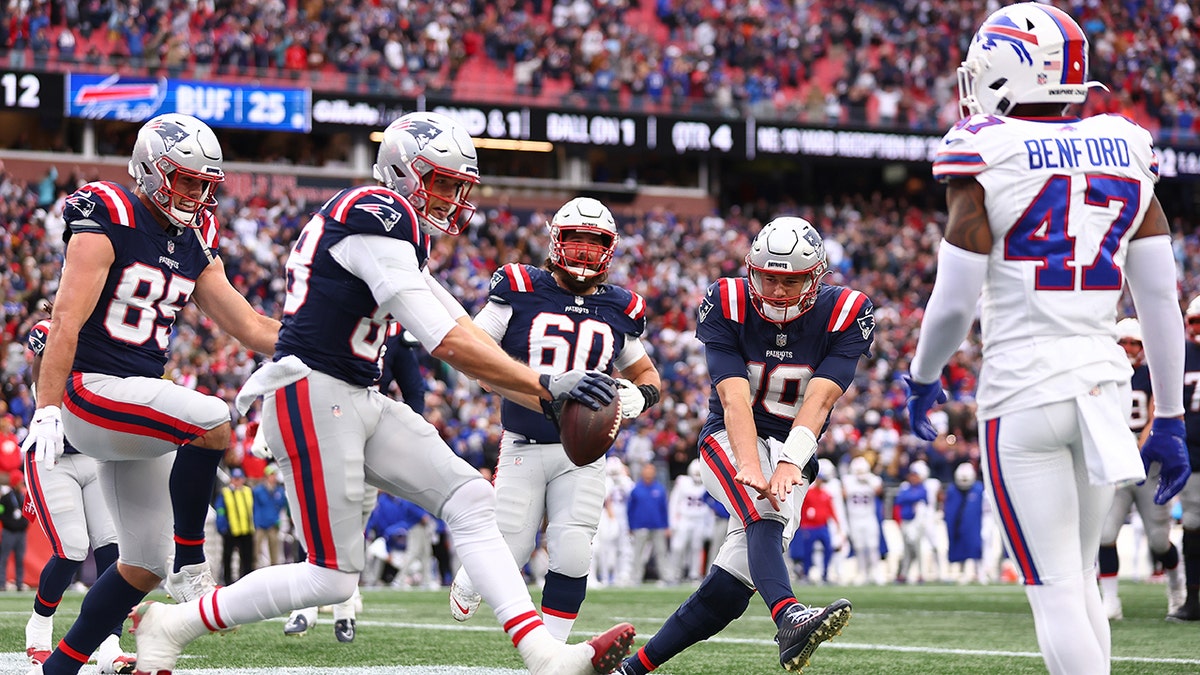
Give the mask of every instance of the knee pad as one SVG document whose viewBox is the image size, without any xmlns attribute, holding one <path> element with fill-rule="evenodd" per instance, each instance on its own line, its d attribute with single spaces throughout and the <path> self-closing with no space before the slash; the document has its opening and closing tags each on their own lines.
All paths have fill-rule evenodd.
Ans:
<svg viewBox="0 0 1200 675">
<path fill-rule="evenodd" d="M 558 541 L 550 541 L 548 550 L 550 554 L 550 570 L 567 577 L 583 577 L 588 575 L 592 558 L 591 539 L 586 532 L 579 528 L 568 528 L 560 531 Z"/>
</svg>

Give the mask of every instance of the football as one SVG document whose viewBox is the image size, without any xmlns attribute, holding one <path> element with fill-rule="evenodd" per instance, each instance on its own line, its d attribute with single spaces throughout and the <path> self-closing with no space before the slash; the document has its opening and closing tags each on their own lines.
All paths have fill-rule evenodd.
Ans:
<svg viewBox="0 0 1200 675">
<path fill-rule="evenodd" d="M 567 400 L 563 405 L 559 416 L 560 438 L 567 456 L 576 466 L 585 466 L 604 456 L 617 437 L 621 421 L 619 397 L 615 397 L 608 405 L 594 411 L 587 406 L 575 400 Z"/>
</svg>

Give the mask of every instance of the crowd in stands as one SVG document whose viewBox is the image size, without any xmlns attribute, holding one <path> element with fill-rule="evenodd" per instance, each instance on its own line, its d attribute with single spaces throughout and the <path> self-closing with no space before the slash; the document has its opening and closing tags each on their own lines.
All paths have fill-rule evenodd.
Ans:
<svg viewBox="0 0 1200 675">
<path fill-rule="evenodd" d="M 958 119 L 955 71 L 980 20 L 1001 4 L 937 0 L 535 0 L 376 1 L 274 0 L 263 2 L 216 2 L 212 0 L 4 0 L 8 11 L 0 23 L 0 62 L 12 67 L 111 70 L 203 78 L 303 81 L 318 88 L 403 94 L 440 93 L 466 100 L 511 102 L 523 97 L 549 105 L 613 106 L 769 117 L 816 124 L 892 126 L 941 131 Z M 1092 41 L 1091 77 L 1111 87 L 1090 97 L 1087 112 L 1121 112 L 1159 133 L 1159 142 L 1190 142 L 1200 136 L 1200 24 L 1194 0 L 1139 0 L 1095 2 L 1056 2 L 1075 16 Z"/>
</svg>

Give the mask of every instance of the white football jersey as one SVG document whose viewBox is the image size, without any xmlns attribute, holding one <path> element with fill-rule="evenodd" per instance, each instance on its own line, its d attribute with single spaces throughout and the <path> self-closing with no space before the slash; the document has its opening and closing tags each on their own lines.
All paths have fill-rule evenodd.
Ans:
<svg viewBox="0 0 1200 675">
<path fill-rule="evenodd" d="M 1084 119 L 1041 120 L 976 115 L 962 121 L 945 136 L 932 168 L 936 178 L 973 177 L 983 186 L 993 241 L 980 307 L 984 356 L 977 395 L 981 420 L 1082 395 L 1100 382 L 1128 380 L 1132 372 L 1115 335 L 1116 310 L 1121 294 L 1127 247 L 1150 203 L 1159 171 L 1149 132 L 1121 115 L 1100 115 Z"/>
<path fill-rule="evenodd" d="M 873 521 L 877 519 L 877 495 L 882 482 L 879 476 L 872 474 L 861 476 L 851 474 L 842 481 L 842 486 L 845 498 L 847 517 L 852 522 L 860 519 Z"/>
</svg>

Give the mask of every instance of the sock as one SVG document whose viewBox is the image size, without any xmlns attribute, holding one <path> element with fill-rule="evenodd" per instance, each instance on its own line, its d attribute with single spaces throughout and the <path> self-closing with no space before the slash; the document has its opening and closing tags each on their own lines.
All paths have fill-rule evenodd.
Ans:
<svg viewBox="0 0 1200 675">
<path fill-rule="evenodd" d="M 624 661 L 624 667 L 636 675 L 643 675 L 653 670 L 692 645 L 715 635 L 744 613 L 754 592 L 735 577 L 720 567 L 713 566 L 700 586 L 667 620 L 654 636 L 640 649 Z"/>
<path fill-rule="evenodd" d="M 117 566 L 112 565 L 103 573 L 85 596 L 78 617 L 66 635 L 43 666 L 44 675 L 71 675 L 78 672 L 80 668 L 111 633 L 114 626 L 120 626 L 131 610 L 145 597 L 146 593 L 129 584 L 118 572 Z"/>
<path fill-rule="evenodd" d="M 352 596 L 358 582 L 358 574 L 323 568 L 307 563 L 292 563 L 254 570 L 234 583 L 178 607 L 191 609 L 184 617 L 181 636 L 192 639 L 206 633 L 285 615 L 296 609 L 337 604 Z"/>
<path fill-rule="evenodd" d="M 1160 554 L 1153 554 L 1154 559 L 1161 564 L 1164 570 L 1171 570 L 1178 566 L 1180 559 L 1179 552 L 1175 545 L 1171 543 L 1166 551 Z"/>
<path fill-rule="evenodd" d="M 1117 548 L 1115 544 L 1107 545 L 1102 544 L 1098 550 L 1098 554 L 1099 570 L 1101 578 L 1108 577 L 1115 577 L 1119 572 L 1119 558 Z"/>
<path fill-rule="evenodd" d="M 553 571 L 547 571 L 542 599 L 542 611 L 543 621 L 553 637 L 561 642 L 566 643 L 585 597 L 587 585 L 587 577 L 569 577 Z"/>
<path fill-rule="evenodd" d="M 116 563 L 119 556 L 118 545 L 113 543 L 94 550 L 93 555 L 98 577 L 100 575 Z M 123 622 L 114 627 L 113 632 L 119 639 L 123 631 Z"/>
<path fill-rule="evenodd" d="M 775 520 L 763 519 L 749 524 L 746 528 L 747 548 L 750 575 L 754 584 L 770 611 L 773 619 L 782 627 L 787 608 L 797 602 L 790 586 L 788 571 L 782 552 L 782 543 L 783 523 Z"/>
<path fill-rule="evenodd" d="M 1183 535 L 1183 558 L 1187 591 L 1187 605 L 1200 605 L 1200 529 L 1185 529 Z"/>
<path fill-rule="evenodd" d="M 34 612 L 43 617 L 53 616 L 62 598 L 64 592 L 69 587 L 82 564 L 82 561 L 76 561 L 56 556 L 52 556 L 42 570 L 34 603 Z"/>
<path fill-rule="evenodd" d="M 174 534 L 175 550 L 173 572 L 179 572 L 183 566 L 204 562 L 204 528 L 208 507 L 215 481 L 217 467 L 224 455 L 224 451 L 203 448 L 193 445 L 182 445 L 178 450 L 170 475 L 169 484 L 174 520 Z"/>
</svg>

